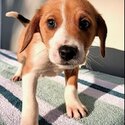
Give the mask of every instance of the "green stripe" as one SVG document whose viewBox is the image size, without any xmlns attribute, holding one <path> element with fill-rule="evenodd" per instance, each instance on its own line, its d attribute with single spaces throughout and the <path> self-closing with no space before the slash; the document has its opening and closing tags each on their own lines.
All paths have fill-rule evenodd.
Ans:
<svg viewBox="0 0 125 125">
<path fill-rule="evenodd" d="M 9 102 L 10 103 L 16 108 L 21 111 L 22 107 L 22 101 L 14 95 L 9 91 L 0 85 L 0 94 L 2 94 Z M 52 125 L 45 120 L 45 119 L 40 116 L 39 117 L 39 125 L 44 125 L 42 124 L 48 125 Z"/>
</svg>

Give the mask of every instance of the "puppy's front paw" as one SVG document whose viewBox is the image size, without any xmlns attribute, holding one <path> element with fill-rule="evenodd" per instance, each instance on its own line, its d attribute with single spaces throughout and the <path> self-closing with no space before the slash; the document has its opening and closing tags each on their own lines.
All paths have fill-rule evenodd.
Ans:
<svg viewBox="0 0 125 125">
<path fill-rule="evenodd" d="M 87 108 L 83 105 L 79 99 L 79 97 L 78 97 L 76 88 L 74 86 L 68 85 L 67 87 L 66 85 L 65 93 L 64 98 L 65 96 L 66 108 L 66 109 L 68 117 L 72 118 L 72 117 L 76 119 L 79 119 L 83 117 L 87 116 L 88 112 Z"/>
<path fill-rule="evenodd" d="M 22 79 L 22 74 L 23 64 L 19 64 L 18 70 L 17 71 L 13 77 L 10 79 L 14 82 L 23 80 Z"/>
<path fill-rule="evenodd" d="M 23 80 L 22 79 L 21 76 L 15 75 L 10 79 L 14 82 L 19 81 Z"/>
<path fill-rule="evenodd" d="M 76 100 L 72 101 L 71 102 L 66 104 L 66 109 L 68 117 L 72 118 L 79 119 L 83 117 L 86 117 L 88 113 L 88 112 L 87 108 Z"/>
</svg>

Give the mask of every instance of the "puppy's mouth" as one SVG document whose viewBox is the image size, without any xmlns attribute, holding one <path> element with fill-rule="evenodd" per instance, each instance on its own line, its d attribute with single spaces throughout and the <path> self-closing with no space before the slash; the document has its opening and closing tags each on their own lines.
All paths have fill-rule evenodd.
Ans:
<svg viewBox="0 0 125 125">
<path fill-rule="evenodd" d="M 57 64 L 57 66 L 63 69 L 73 69 L 79 65 L 76 65 L 67 63 L 63 64 L 65 63 L 61 64 Z"/>
<path fill-rule="evenodd" d="M 60 67 L 66 69 L 71 69 L 76 67 L 84 62 L 84 57 L 83 52 L 80 51 L 77 46 L 74 46 L 64 45 L 62 46 L 56 50 L 52 49 L 52 51 L 50 51 L 49 57 L 51 62 Z"/>
</svg>

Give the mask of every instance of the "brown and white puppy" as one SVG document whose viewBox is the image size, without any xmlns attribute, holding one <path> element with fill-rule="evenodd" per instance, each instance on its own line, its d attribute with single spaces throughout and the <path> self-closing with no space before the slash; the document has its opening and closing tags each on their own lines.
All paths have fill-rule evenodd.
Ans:
<svg viewBox="0 0 125 125">
<path fill-rule="evenodd" d="M 105 41 L 107 32 L 107 28 L 105 22 L 101 16 L 91 4 L 86 0 L 47 0 L 35 14 L 31 21 L 30 21 L 19 14 L 15 12 L 10 12 L 5 15 L 9 16 L 16 17 L 23 23 L 25 27 L 19 40 L 18 59 L 21 64 L 18 70 L 13 78 L 14 81 L 20 80 L 22 76 L 23 101 L 22 114 L 21 125 L 38 125 L 38 104 L 36 98 L 36 92 L 37 80 L 39 76 L 54 76 L 63 71 L 64 71 L 65 75 L 66 84 L 64 96 L 66 104 L 66 108 L 67 114 L 70 117 L 78 118 L 86 116 L 87 112 L 87 108 L 81 103 L 77 94 L 77 82 L 79 66 L 80 64 L 84 63 L 89 49 L 92 43 L 95 36 L 99 36 L 100 40 L 100 45 L 101 53 L 104 58 L 105 54 Z"/>
</svg>

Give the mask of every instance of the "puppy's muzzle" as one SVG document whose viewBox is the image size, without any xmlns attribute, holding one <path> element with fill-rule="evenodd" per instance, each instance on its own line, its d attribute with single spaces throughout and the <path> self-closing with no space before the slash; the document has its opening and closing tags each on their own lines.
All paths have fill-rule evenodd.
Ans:
<svg viewBox="0 0 125 125">
<path fill-rule="evenodd" d="M 64 45 L 60 47 L 59 50 L 59 54 L 62 60 L 64 61 L 68 61 L 75 58 L 77 56 L 78 52 L 78 48 L 77 47 L 67 46 L 69 45 Z"/>
</svg>

